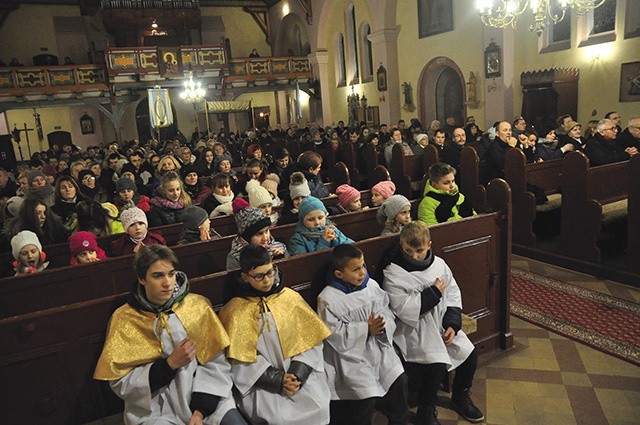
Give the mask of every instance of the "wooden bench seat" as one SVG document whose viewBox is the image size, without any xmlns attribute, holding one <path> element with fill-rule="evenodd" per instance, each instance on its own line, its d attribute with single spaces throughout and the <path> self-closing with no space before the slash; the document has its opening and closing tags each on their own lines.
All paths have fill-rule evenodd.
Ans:
<svg viewBox="0 0 640 425">
<path fill-rule="evenodd" d="M 0 391 L 3 409 L 3 421 L 7 423 L 22 423 L 77 424 L 89 422 L 122 411 L 122 402 L 115 397 L 106 383 L 92 380 L 92 374 L 101 350 L 109 318 L 114 310 L 126 301 L 128 288 L 122 287 L 120 293 L 12 317 L 0 319 L 0 375 L 5 383 Z M 476 322 L 477 330 L 470 335 L 479 352 L 510 348 L 513 343 L 509 322 L 510 222 L 510 206 L 508 186 L 502 181 L 491 182 L 488 189 L 491 200 L 496 203 L 498 211 L 431 227 L 434 251 L 448 262 L 463 293 L 464 312 Z M 300 291 L 307 301 L 315 306 L 315 297 L 325 284 L 319 273 L 330 257 L 330 250 L 325 250 L 277 261 L 287 286 Z M 191 291 L 207 296 L 218 308 L 228 299 L 230 292 L 228 274 L 221 272 L 191 279 Z M 397 242 L 397 235 L 367 239 L 356 244 L 364 251 L 371 276 L 380 276 L 379 262 L 385 251 Z"/>
<path fill-rule="evenodd" d="M 392 180 L 396 186 L 396 193 L 403 195 L 409 199 L 422 197 L 426 180 L 425 176 L 430 166 L 439 161 L 439 155 L 437 149 L 431 145 L 427 146 L 423 155 L 404 155 L 404 150 L 402 144 L 395 144 L 392 149 L 392 158 L 389 172 Z"/>
</svg>

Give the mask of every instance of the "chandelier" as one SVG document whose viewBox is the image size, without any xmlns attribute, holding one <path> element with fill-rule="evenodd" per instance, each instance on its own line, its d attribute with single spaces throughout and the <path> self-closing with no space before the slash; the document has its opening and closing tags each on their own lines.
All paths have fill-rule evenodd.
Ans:
<svg viewBox="0 0 640 425">
<path fill-rule="evenodd" d="M 504 28 L 508 26 L 515 28 L 519 16 L 523 14 L 529 6 L 534 18 L 534 23 L 530 26 L 530 30 L 537 33 L 539 37 L 549 22 L 556 24 L 563 20 L 568 8 L 569 8 L 579 15 L 583 15 L 596 8 L 602 5 L 607 0 L 477 0 L 477 7 L 483 23 L 487 26 L 498 28 Z"/>
<path fill-rule="evenodd" d="M 179 95 L 182 100 L 189 103 L 194 103 L 201 101 L 205 98 L 206 90 L 201 87 L 201 83 L 193 81 L 193 77 L 192 73 L 189 77 L 189 80 L 184 82 L 184 89 Z"/>
</svg>

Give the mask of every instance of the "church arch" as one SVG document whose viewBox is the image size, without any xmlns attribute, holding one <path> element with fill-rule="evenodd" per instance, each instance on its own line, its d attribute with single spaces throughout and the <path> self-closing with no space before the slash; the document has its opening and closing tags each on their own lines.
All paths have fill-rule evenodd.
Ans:
<svg viewBox="0 0 640 425">
<path fill-rule="evenodd" d="M 466 108 L 465 104 L 466 98 L 464 78 L 460 69 L 454 61 L 446 57 L 437 57 L 428 62 L 423 69 L 419 78 L 417 95 L 419 99 L 420 119 L 424 126 L 428 127 L 432 120 L 437 119 L 443 124 L 447 116 L 453 116 L 458 124 L 462 125 L 466 117 Z"/>
</svg>

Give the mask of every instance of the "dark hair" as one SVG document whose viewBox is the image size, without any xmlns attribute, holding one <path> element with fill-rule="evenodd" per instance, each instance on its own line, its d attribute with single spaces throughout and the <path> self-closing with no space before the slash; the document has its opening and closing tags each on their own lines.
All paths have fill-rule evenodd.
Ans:
<svg viewBox="0 0 640 425">
<path fill-rule="evenodd" d="M 96 201 L 89 200 L 78 202 L 75 208 L 78 220 L 78 231 L 88 231 L 93 233 L 97 236 L 106 236 L 111 234 L 111 229 L 107 214 L 100 203 Z"/>
<path fill-rule="evenodd" d="M 220 188 L 225 186 L 230 185 L 230 180 L 229 175 L 223 173 L 220 173 L 216 174 L 211 178 L 209 182 L 209 186 L 211 189 Z"/>
<path fill-rule="evenodd" d="M 239 263 L 240 261 L 240 270 L 245 273 L 249 272 L 251 270 L 266 264 L 270 264 L 272 260 L 271 256 L 267 249 L 258 245 L 249 244 L 243 248 L 240 252 Z"/>
<path fill-rule="evenodd" d="M 452 173 L 455 175 L 457 171 L 453 167 L 446 163 L 440 162 L 441 163 L 436 163 L 430 166 L 428 171 L 429 173 L 429 178 L 431 182 L 437 182 L 445 176 Z"/>
<path fill-rule="evenodd" d="M 153 245 L 141 246 L 133 260 L 133 268 L 135 271 L 138 278 L 145 278 L 150 267 L 155 263 L 159 261 L 165 261 L 170 262 L 176 270 L 179 266 L 179 262 L 174 252 L 167 246 L 159 244 L 155 244 Z"/>
<path fill-rule="evenodd" d="M 441 134 L 445 136 L 445 138 L 447 134 L 445 130 L 443 129 L 439 129 L 434 132 L 434 137 L 439 134 Z"/>
<path fill-rule="evenodd" d="M 617 112 L 615 111 L 610 111 L 606 113 L 604 117 L 606 119 L 610 119 L 610 116 L 615 113 Z"/>
<path fill-rule="evenodd" d="M 355 259 L 359 259 L 363 257 L 363 253 L 360 249 L 355 246 L 351 244 L 344 244 L 336 246 L 333 250 L 331 260 L 331 266 L 333 271 L 343 271 L 347 265 L 350 260 Z"/>
<path fill-rule="evenodd" d="M 275 160 L 282 159 L 288 156 L 290 156 L 289 151 L 284 147 L 279 147 L 274 151 L 273 156 Z"/>
<path fill-rule="evenodd" d="M 62 197 L 60 193 L 60 187 L 61 183 L 65 182 L 69 182 L 75 187 L 76 191 L 76 198 L 78 202 L 84 200 L 84 195 L 82 194 L 79 186 L 75 179 L 69 175 L 60 175 L 57 179 L 55 183 L 55 198 L 56 202 L 61 201 Z"/>
<path fill-rule="evenodd" d="M 246 163 L 246 168 L 248 168 L 259 167 L 261 171 L 262 170 L 264 169 L 264 165 L 262 161 L 258 159 L 254 158 L 250 158 Z"/>
<path fill-rule="evenodd" d="M 314 151 L 306 151 L 300 155 L 297 162 L 306 172 L 310 169 L 314 169 L 321 165 L 322 161 L 322 156 Z"/>
<path fill-rule="evenodd" d="M 22 230 L 29 230 L 35 233 L 40 241 L 43 245 L 47 244 L 64 242 L 68 233 L 61 220 L 42 199 L 26 197 L 16 216 L 6 225 L 6 233 L 10 238 Z M 43 226 L 41 226 L 37 215 L 34 209 L 40 205 L 45 206 L 45 221 Z"/>
<path fill-rule="evenodd" d="M 107 158 L 108 160 L 117 159 L 119 160 L 120 159 L 120 155 L 118 153 L 114 152 L 110 154 L 109 154 Z"/>
</svg>

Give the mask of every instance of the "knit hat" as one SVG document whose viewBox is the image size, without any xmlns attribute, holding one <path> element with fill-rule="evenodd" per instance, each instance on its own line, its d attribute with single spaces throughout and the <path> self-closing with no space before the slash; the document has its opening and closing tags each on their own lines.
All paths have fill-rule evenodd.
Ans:
<svg viewBox="0 0 640 425">
<path fill-rule="evenodd" d="M 262 182 L 262 186 L 270 193 L 272 197 L 277 197 L 278 193 L 278 186 L 280 182 L 280 179 L 278 175 L 273 173 L 269 173 L 266 177 L 264 181 Z"/>
<path fill-rule="evenodd" d="M 238 234 L 246 241 L 250 241 L 251 237 L 253 236 L 262 229 L 271 225 L 271 220 L 260 209 L 252 207 L 247 207 L 242 209 L 235 214 L 235 219 L 238 230 Z"/>
<path fill-rule="evenodd" d="M 294 172 L 290 178 L 290 186 L 289 184 L 290 197 L 292 200 L 298 197 L 307 197 L 311 195 L 311 192 L 309 187 L 308 182 L 302 172 Z"/>
<path fill-rule="evenodd" d="M 301 221 L 310 212 L 318 210 L 322 211 L 326 214 L 328 214 L 327 210 L 324 204 L 318 198 L 311 196 L 307 196 L 309 197 L 304 198 L 300 204 L 298 210 L 298 215 Z"/>
<path fill-rule="evenodd" d="M 215 157 L 213 165 L 214 167 L 215 172 L 219 172 L 219 167 L 221 163 L 222 162 L 226 160 L 230 162 L 230 164 L 232 163 L 232 159 L 230 155 L 226 152 L 221 155 L 216 157 Z"/>
<path fill-rule="evenodd" d="M 389 219 L 394 219 L 404 206 L 410 205 L 410 201 L 402 195 L 393 195 L 384 201 L 382 205 L 379 208 L 377 214 L 377 219 L 382 225 Z"/>
<path fill-rule="evenodd" d="M 252 131 L 248 131 L 246 134 L 248 138 L 253 139 L 255 139 L 257 135 L 256 136 L 256 132 Z"/>
<path fill-rule="evenodd" d="M 249 204 L 245 199 L 241 198 L 236 198 L 236 199 L 232 201 L 232 208 L 233 214 L 236 214 L 243 209 L 250 206 L 249 205 Z"/>
<path fill-rule="evenodd" d="M 419 143 L 423 138 L 427 138 L 428 141 L 428 135 L 423 133 L 420 134 L 416 135 L 415 138 L 416 143 Z"/>
<path fill-rule="evenodd" d="M 95 175 L 91 170 L 87 169 L 82 169 L 84 170 L 80 170 L 78 174 L 78 182 L 82 182 L 85 176 L 89 175 L 95 178 Z"/>
<path fill-rule="evenodd" d="M 6 201 L 5 205 L 5 209 L 9 216 L 13 217 L 17 216 L 22 205 L 24 201 L 24 197 L 14 196 L 13 196 Z"/>
<path fill-rule="evenodd" d="M 31 187 L 32 185 L 33 180 L 37 177 L 41 177 L 46 178 L 45 174 L 40 170 L 38 169 L 32 169 L 34 170 L 29 170 L 27 175 L 28 181 L 28 186 Z"/>
<path fill-rule="evenodd" d="M 566 133 L 569 133 L 573 128 L 577 126 L 581 126 L 581 124 L 575 121 L 570 121 L 564 125 L 564 129 Z"/>
<path fill-rule="evenodd" d="M 35 245 L 41 253 L 42 251 L 42 246 L 37 236 L 34 232 L 27 230 L 23 230 L 16 234 L 11 240 L 12 254 L 16 260 L 19 258 L 19 254 L 22 249 L 23 248 L 28 245 Z"/>
<path fill-rule="evenodd" d="M 140 222 L 144 222 L 148 227 L 148 223 L 146 215 L 139 207 L 133 207 L 123 210 L 121 214 L 120 219 L 126 232 L 131 225 Z"/>
<path fill-rule="evenodd" d="M 68 241 L 70 249 L 71 257 L 75 257 L 81 253 L 87 251 L 94 251 L 98 252 L 103 250 L 98 246 L 96 235 L 90 232 L 84 231 L 79 231 L 69 236 Z"/>
<path fill-rule="evenodd" d="M 196 229 L 209 218 L 208 212 L 202 208 L 198 206 L 189 206 L 183 210 L 182 215 L 182 221 L 185 229 L 191 230 Z"/>
<path fill-rule="evenodd" d="M 127 177 L 122 177 L 117 181 L 116 186 L 116 193 L 118 193 L 126 189 L 130 189 L 131 190 L 135 193 L 137 193 L 137 187 L 134 181 Z"/>
<path fill-rule="evenodd" d="M 194 172 L 199 175 L 199 174 L 196 168 L 193 164 L 187 164 L 182 167 L 181 166 L 180 173 L 181 179 L 184 181 L 187 175 L 193 172 Z"/>
<path fill-rule="evenodd" d="M 339 199 L 340 204 L 345 207 L 354 202 L 358 200 L 361 196 L 359 191 L 353 187 L 347 184 L 342 184 L 336 188 L 335 192 Z"/>
<path fill-rule="evenodd" d="M 271 195 L 268 190 L 261 186 L 259 181 L 251 179 L 246 185 L 246 190 L 248 194 L 249 198 L 249 203 L 251 207 L 258 207 L 265 204 L 272 204 L 273 202 Z"/>
<path fill-rule="evenodd" d="M 386 181 L 382 181 L 373 186 L 371 189 L 372 193 L 374 191 L 380 194 L 386 199 L 390 197 L 395 194 L 396 188 L 395 184 L 392 181 L 388 180 Z"/>
</svg>

